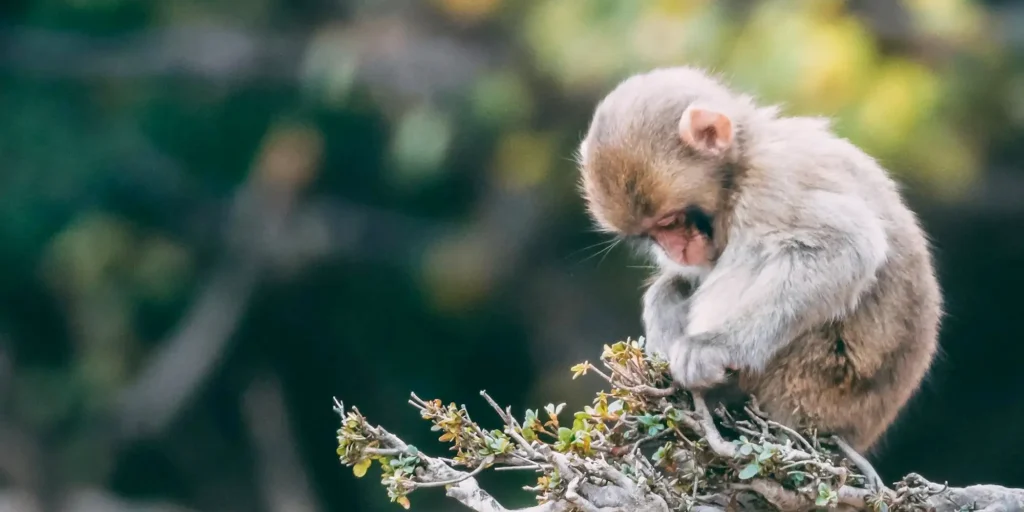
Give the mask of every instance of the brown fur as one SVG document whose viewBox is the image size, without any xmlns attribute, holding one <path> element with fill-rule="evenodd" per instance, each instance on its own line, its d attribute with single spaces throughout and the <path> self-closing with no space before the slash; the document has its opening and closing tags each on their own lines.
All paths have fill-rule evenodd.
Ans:
<svg viewBox="0 0 1024 512">
<path fill-rule="evenodd" d="M 793 232 L 798 242 L 811 214 L 789 203 L 811 191 L 845 194 L 864 202 L 883 227 L 889 250 L 872 283 L 852 309 L 829 320 L 808 323 L 769 358 L 762 371 L 740 371 L 739 388 L 758 397 L 764 409 L 778 421 L 796 426 L 809 424 L 844 436 L 855 449 L 866 450 L 876 442 L 919 386 L 936 352 L 942 301 L 927 241 L 914 215 L 903 204 L 895 184 L 875 162 L 847 142 L 830 135 L 824 119 L 779 117 L 776 109 L 756 106 L 749 96 L 736 95 L 698 69 L 671 68 L 638 75 L 623 82 L 601 102 L 578 154 L 581 172 L 581 191 L 596 225 L 608 232 L 623 236 L 643 234 L 644 223 L 674 209 L 696 205 L 714 217 L 714 246 L 719 253 L 729 247 L 731 237 L 772 239 Z M 693 102 L 702 102 L 728 114 L 735 124 L 736 143 L 725 159 L 704 157 L 682 143 L 676 130 L 681 113 Z"/>
<path fill-rule="evenodd" d="M 904 251 L 895 264 L 884 267 L 879 276 L 879 284 L 861 303 L 860 307 L 849 317 L 804 334 L 777 356 L 764 375 L 742 374 L 740 380 L 741 389 L 760 397 L 763 408 L 783 423 L 815 427 L 844 436 L 853 447 L 860 450 L 868 450 L 885 431 L 914 392 L 926 373 L 936 350 L 940 307 L 938 290 L 931 272 L 931 262 L 916 251 Z"/>
</svg>

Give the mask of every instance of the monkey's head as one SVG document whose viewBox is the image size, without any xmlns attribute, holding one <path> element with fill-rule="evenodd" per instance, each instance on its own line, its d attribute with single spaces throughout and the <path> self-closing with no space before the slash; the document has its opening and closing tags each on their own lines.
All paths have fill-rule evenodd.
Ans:
<svg viewBox="0 0 1024 512">
<path fill-rule="evenodd" d="M 646 244 L 661 265 L 700 266 L 711 260 L 712 219 L 723 206 L 725 184 L 740 155 L 741 120 L 753 107 L 748 98 L 734 95 L 719 83 L 700 71 L 692 68 L 667 68 L 633 76 L 622 82 L 598 104 L 588 131 L 577 153 L 580 172 L 580 186 L 590 215 L 600 230 Z"/>
</svg>

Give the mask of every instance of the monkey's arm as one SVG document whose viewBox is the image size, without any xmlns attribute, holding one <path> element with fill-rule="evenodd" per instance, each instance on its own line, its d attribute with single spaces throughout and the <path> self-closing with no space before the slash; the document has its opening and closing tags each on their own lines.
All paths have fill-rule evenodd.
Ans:
<svg viewBox="0 0 1024 512">
<path fill-rule="evenodd" d="M 858 197 L 822 192 L 813 192 L 793 210 L 804 215 L 796 224 L 781 228 L 770 225 L 760 229 L 737 230 L 738 237 L 727 247 L 715 268 L 692 298 L 686 334 L 690 345 L 707 345 L 722 349 L 727 352 L 708 356 L 712 361 L 725 359 L 727 365 L 761 371 L 772 356 L 803 327 L 822 323 L 833 318 L 840 318 L 854 308 L 863 294 L 874 281 L 878 268 L 885 262 L 888 245 L 882 222 Z"/>
<path fill-rule="evenodd" d="M 649 350 L 667 356 L 670 343 L 683 338 L 688 322 L 689 303 L 692 292 L 692 284 L 683 277 L 672 273 L 663 273 L 648 287 L 643 296 L 643 312 L 642 317 L 645 331 L 646 345 Z"/>
</svg>

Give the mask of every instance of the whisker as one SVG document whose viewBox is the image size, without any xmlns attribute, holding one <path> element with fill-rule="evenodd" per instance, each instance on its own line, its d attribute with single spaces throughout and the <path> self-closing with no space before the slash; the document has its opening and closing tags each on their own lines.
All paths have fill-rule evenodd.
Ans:
<svg viewBox="0 0 1024 512">
<path fill-rule="evenodd" d="M 610 242 L 607 246 L 585 258 L 578 263 L 583 263 L 592 259 L 595 257 L 605 255 L 612 249 L 617 245 L 620 240 L 616 239 L 610 241 Z"/>
<path fill-rule="evenodd" d="M 605 253 L 606 251 L 615 246 L 615 244 L 611 244 L 579 261 L 578 263 L 584 263 L 592 259 Z"/>
<path fill-rule="evenodd" d="M 621 243 L 622 239 L 616 239 L 614 243 L 610 245 L 603 251 L 604 253 L 597 265 L 598 268 L 604 260 L 611 251 Z"/>
<path fill-rule="evenodd" d="M 612 244 L 613 244 L 617 241 L 614 238 L 609 240 L 604 240 L 575 251 L 564 257 L 568 259 L 582 252 L 592 249 Z"/>
</svg>

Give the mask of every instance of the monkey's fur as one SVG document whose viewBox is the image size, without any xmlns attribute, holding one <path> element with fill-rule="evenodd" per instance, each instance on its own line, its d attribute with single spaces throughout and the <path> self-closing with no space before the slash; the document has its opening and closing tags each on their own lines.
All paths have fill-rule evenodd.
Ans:
<svg viewBox="0 0 1024 512">
<path fill-rule="evenodd" d="M 686 388 L 723 388 L 729 368 L 737 371 L 733 386 L 757 396 L 763 409 L 776 420 L 792 426 L 810 425 L 841 436 L 859 452 L 872 447 L 920 385 L 935 355 L 943 304 L 926 237 L 913 213 L 905 206 L 897 186 L 884 169 L 851 143 L 834 135 L 825 119 L 782 116 L 777 108 L 758 106 L 750 96 L 733 93 L 721 81 L 693 67 L 662 68 L 625 79 L 599 103 L 578 153 L 582 193 L 594 222 L 604 231 L 643 242 L 661 267 L 643 297 L 643 318 L 649 347 L 667 356 L 674 378 Z M 646 233 L 647 222 L 664 211 L 685 209 L 689 223 L 704 217 L 709 248 L 707 265 L 687 266 L 670 261 Z M 719 154 L 697 151 L 680 138 L 680 118 L 690 105 L 705 106 L 724 115 L 731 123 L 732 143 Z"/>
</svg>

